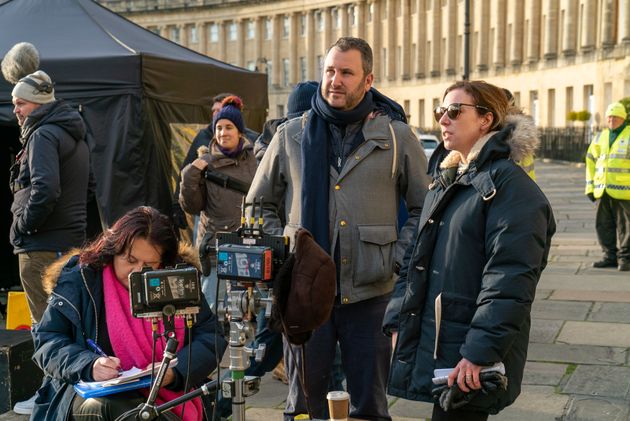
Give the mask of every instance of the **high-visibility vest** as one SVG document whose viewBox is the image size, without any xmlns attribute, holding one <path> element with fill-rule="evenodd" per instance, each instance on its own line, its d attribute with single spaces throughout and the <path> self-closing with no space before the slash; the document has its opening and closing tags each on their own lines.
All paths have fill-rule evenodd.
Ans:
<svg viewBox="0 0 630 421">
<path fill-rule="evenodd" d="M 604 191 L 611 197 L 620 200 L 630 200 L 630 124 L 618 135 L 613 144 L 609 147 L 609 140 L 610 130 L 606 129 L 596 136 L 589 146 L 586 157 L 586 194 L 593 193 L 595 198 L 601 198 Z"/>
<path fill-rule="evenodd" d="M 536 181 L 535 171 L 534 164 L 534 156 L 533 154 L 525 157 L 520 161 L 515 162 L 527 173 L 527 175 L 534 181 Z"/>
</svg>

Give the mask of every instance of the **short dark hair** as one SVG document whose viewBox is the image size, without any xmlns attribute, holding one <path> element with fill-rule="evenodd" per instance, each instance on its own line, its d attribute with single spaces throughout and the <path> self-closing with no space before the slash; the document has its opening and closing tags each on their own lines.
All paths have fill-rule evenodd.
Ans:
<svg viewBox="0 0 630 421">
<path fill-rule="evenodd" d="M 373 55 L 372 50 L 368 42 L 360 38 L 352 37 L 340 37 L 333 45 L 328 48 L 327 53 L 332 49 L 336 47 L 343 52 L 354 49 L 359 51 L 361 55 L 363 71 L 365 76 L 372 73 L 373 65 Z"/>
<path fill-rule="evenodd" d="M 159 247 L 161 251 L 161 262 L 163 267 L 173 266 L 177 263 L 179 243 L 175 229 L 169 218 L 152 207 L 140 206 L 128 212 L 115 222 L 112 227 L 106 230 L 94 241 L 86 246 L 80 253 L 80 264 L 86 264 L 96 269 L 101 269 L 112 263 L 115 256 L 129 252 L 134 239 L 141 238 L 154 245 Z"/>
<path fill-rule="evenodd" d="M 212 98 L 212 104 L 216 103 L 220 103 L 226 98 L 229 96 L 234 96 L 234 94 L 225 92 L 227 93 L 220 93 L 216 95 Z"/>
</svg>

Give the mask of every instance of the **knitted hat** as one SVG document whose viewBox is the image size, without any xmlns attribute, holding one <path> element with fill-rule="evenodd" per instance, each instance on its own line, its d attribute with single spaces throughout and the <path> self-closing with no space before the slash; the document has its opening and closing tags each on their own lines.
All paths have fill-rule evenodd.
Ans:
<svg viewBox="0 0 630 421">
<path fill-rule="evenodd" d="M 296 85 L 288 97 L 287 108 L 287 118 L 291 119 L 299 116 L 311 108 L 311 100 L 313 96 L 317 91 L 318 83 L 314 81 L 309 81 L 305 82 L 301 82 Z"/>
<path fill-rule="evenodd" d="M 39 70 L 20 79 L 15 86 L 12 92 L 13 97 L 22 99 L 33 103 L 44 104 L 55 101 L 54 90 L 51 78 L 42 70 Z"/>
<path fill-rule="evenodd" d="M 619 117 L 625 120 L 627 116 L 627 113 L 625 108 L 623 104 L 619 102 L 614 102 L 609 105 L 606 111 L 605 116 L 607 117 L 612 116 Z"/>
<path fill-rule="evenodd" d="M 225 98 L 222 102 L 222 108 L 213 116 L 212 129 L 214 133 L 218 120 L 225 119 L 230 120 L 242 135 L 245 131 L 245 127 L 241 111 L 243 108 L 243 101 L 237 96 L 233 95 Z"/>
</svg>

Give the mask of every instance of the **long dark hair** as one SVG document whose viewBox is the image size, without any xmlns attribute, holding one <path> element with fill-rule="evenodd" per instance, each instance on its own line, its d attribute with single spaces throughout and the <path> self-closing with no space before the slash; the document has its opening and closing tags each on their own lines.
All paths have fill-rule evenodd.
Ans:
<svg viewBox="0 0 630 421">
<path fill-rule="evenodd" d="M 152 207 L 142 206 L 128 212 L 114 223 L 112 227 L 108 229 L 80 252 L 80 263 L 89 265 L 99 270 L 112 263 L 114 256 L 122 254 L 129 251 L 132 243 L 136 238 L 141 238 L 160 248 L 162 266 L 174 266 L 177 261 L 178 253 L 178 239 L 174 228 L 168 217 L 162 214 Z"/>
<path fill-rule="evenodd" d="M 507 96 L 503 89 L 481 80 L 476 80 L 472 81 L 460 81 L 456 82 L 447 88 L 444 94 L 443 99 L 452 90 L 460 89 L 469 94 L 473 99 L 475 105 L 483 106 L 493 114 L 493 121 L 489 131 L 499 130 L 503 128 L 505 123 L 506 117 L 510 111 L 510 105 Z M 477 107 L 476 111 L 479 115 L 483 115 L 487 112 Z"/>
</svg>

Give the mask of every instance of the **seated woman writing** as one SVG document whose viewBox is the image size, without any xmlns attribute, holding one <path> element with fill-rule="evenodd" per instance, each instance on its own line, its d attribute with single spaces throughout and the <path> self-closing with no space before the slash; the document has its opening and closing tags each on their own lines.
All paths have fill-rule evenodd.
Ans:
<svg viewBox="0 0 630 421">
<path fill-rule="evenodd" d="M 118 377 L 119 369 L 146 368 L 152 364 L 153 337 L 150 320 L 135 318 L 131 315 L 128 288 L 128 274 L 149 266 L 155 269 L 173 266 L 183 261 L 190 263 L 194 262 L 194 252 L 179 246 L 174 228 L 168 218 L 151 207 L 139 207 L 128 212 L 91 244 L 62 258 L 47 270 L 44 282 L 52 290 L 48 306 L 40 322 L 33 330 L 35 345 L 34 359 L 46 376 L 38 392 L 32 420 L 113 420 L 147 400 L 148 388 L 96 398 L 84 399 L 75 393 L 73 385 L 80 381 L 101 381 Z M 187 376 L 189 385 L 201 385 L 216 366 L 215 343 L 220 357 L 226 346 L 215 316 L 210 312 L 206 300 L 202 299 L 202 306 L 191 329 L 186 330 L 184 319 L 175 319 L 175 335 L 178 341 L 177 364 L 167 370 L 156 404 L 167 402 L 183 394 Z M 203 414 L 201 402 L 199 398 L 175 408 L 160 419 L 201 421 Z M 158 338 L 153 361 L 161 361 L 165 344 L 164 338 Z M 87 339 L 93 340 L 109 357 L 100 356 L 88 346 Z M 162 333 L 165 329 L 160 321 L 157 332 Z M 193 357 L 189 361 L 189 347 Z"/>
</svg>

